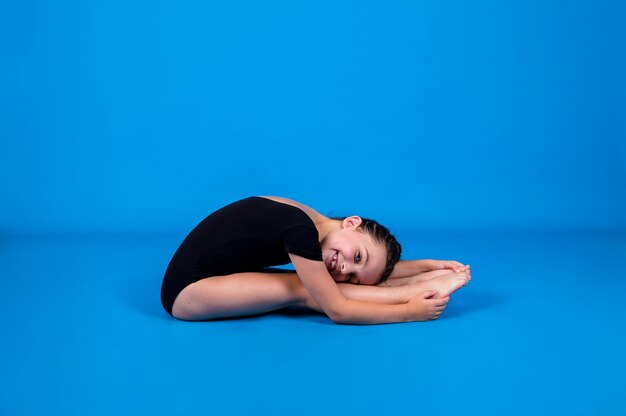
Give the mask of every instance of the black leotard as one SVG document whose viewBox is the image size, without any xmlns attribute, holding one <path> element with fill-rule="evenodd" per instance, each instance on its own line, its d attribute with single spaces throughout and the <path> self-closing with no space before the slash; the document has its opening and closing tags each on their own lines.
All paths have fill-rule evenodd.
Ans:
<svg viewBox="0 0 626 416">
<path fill-rule="evenodd" d="M 166 270 L 161 289 L 161 300 L 164 308 L 170 315 L 176 297 L 188 285 L 204 278 L 243 272 L 257 271 L 270 266 L 287 264 L 291 261 L 287 253 L 292 253 L 313 260 L 323 261 L 318 233 L 313 221 L 305 212 L 296 207 L 265 198 L 253 196 L 232 203 L 212 213 L 203 220 L 189 233 L 175 253 Z"/>
</svg>

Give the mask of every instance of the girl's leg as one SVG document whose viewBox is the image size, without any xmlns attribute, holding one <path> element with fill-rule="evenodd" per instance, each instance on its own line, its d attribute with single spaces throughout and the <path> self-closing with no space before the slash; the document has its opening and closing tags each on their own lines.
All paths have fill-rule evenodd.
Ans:
<svg viewBox="0 0 626 416">
<path fill-rule="evenodd" d="M 173 305 L 172 313 L 175 318 L 186 320 L 204 320 L 218 318 L 260 314 L 289 306 L 303 305 L 303 294 L 301 289 L 304 287 L 296 273 L 277 273 L 248 272 L 221 276 L 217 276 L 203 279 L 189 285 L 183 289 L 177 297 Z"/>
<path fill-rule="evenodd" d="M 301 306 L 324 313 L 323 311 L 304 286 L 295 272 L 287 273 L 249 272 L 206 278 L 187 286 L 174 301 L 173 312 L 174 317 L 185 320 L 201 320 L 259 314 L 290 306 Z M 404 303 L 414 296 L 429 289 L 439 290 L 443 297 L 462 286 L 461 274 L 452 273 L 448 271 L 448 275 L 422 283 L 395 287 L 370 286 L 339 283 L 338 287 L 347 298 L 385 304 L 393 304 Z"/>
<path fill-rule="evenodd" d="M 247 272 L 206 278 L 191 284 L 181 291 L 174 303 L 172 312 L 174 317 L 184 320 L 201 320 L 259 314 L 291 306 L 297 306 L 309 308 L 323 313 L 322 309 L 312 297 L 295 272 L 281 273 L 257 272 Z M 392 288 L 339 283 L 338 286 L 345 296 L 349 298 L 368 301 L 376 303 L 397 303 L 406 302 L 399 292 L 392 292 Z"/>
</svg>

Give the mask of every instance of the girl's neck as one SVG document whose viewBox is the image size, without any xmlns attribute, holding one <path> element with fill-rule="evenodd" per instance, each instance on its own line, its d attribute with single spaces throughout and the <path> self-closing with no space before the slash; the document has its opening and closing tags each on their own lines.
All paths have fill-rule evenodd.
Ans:
<svg viewBox="0 0 626 416">
<path fill-rule="evenodd" d="M 333 231 L 340 229 L 341 225 L 340 221 L 330 219 L 326 217 L 322 217 L 315 223 L 319 236 L 319 242 L 323 241 L 328 234 Z"/>
</svg>

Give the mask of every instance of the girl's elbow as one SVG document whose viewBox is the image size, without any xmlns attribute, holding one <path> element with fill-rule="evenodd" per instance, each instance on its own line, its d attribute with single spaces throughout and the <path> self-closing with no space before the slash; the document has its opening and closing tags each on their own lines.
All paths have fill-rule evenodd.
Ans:
<svg viewBox="0 0 626 416">
<path fill-rule="evenodd" d="M 344 323 L 342 318 L 341 315 L 341 314 L 334 312 L 331 312 L 327 313 L 328 318 L 334 322 L 339 324 Z"/>
<path fill-rule="evenodd" d="M 349 311 L 345 304 L 340 307 L 331 309 L 327 312 L 327 316 L 334 322 L 340 324 L 347 324 L 351 323 L 350 317 L 349 315 Z"/>
<path fill-rule="evenodd" d="M 349 315 L 351 314 L 350 301 L 343 296 L 332 299 L 330 302 L 324 303 L 323 310 L 327 317 L 336 323 L 349 323 Z"/>
</svg>

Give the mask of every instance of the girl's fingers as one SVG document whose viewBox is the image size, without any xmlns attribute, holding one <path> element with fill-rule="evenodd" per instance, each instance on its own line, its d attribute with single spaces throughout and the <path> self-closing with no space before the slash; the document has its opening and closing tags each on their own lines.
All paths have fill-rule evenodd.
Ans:
<svg viewBox="0 0 626 416">
<path fill-rule="evenodd" d="M 440 307 L 445 307 L 445 306 L 449 301 L 450 297 L 448 295 L 447 297 L 438 299 L 435 299 L 435 306 Z"/>
</svg>

